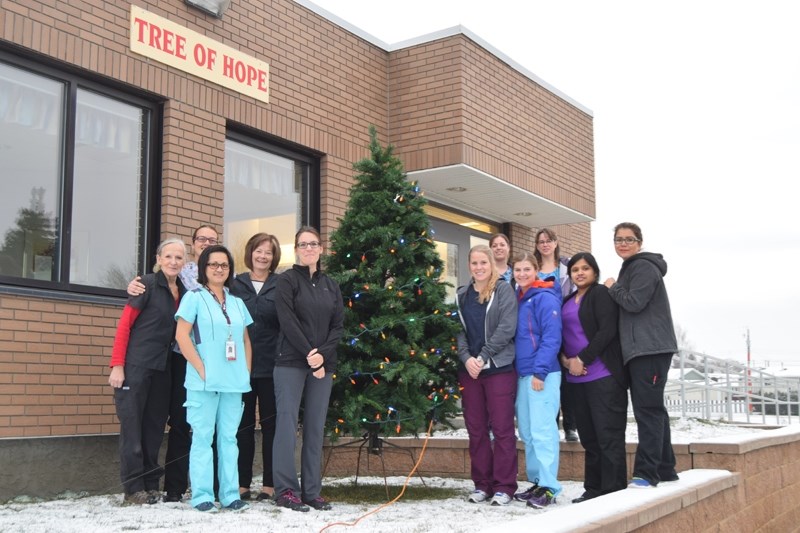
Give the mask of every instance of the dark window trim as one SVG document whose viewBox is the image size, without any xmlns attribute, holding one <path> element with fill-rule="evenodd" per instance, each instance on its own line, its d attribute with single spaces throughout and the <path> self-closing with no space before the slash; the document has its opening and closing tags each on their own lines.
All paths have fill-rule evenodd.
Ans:
<svg viewBox="0 0 800 533">
<path fill-rule="evenodd" d="M 140 272 L 149 272 L 151 265 L 149 250 L 154 254 L 160 240 L 161 214 L 162 155 L 163 133 L 162 123 L 164 98 L 104 76 L 53 59 L 8 43 L 0 43 L 0 61 L 17 68 L 64 84 L 66 97 L 64 104 L 63 158 L 59 188 L 58 214 L 59 248 L 55 269 L 59 269 L 59 279 L 66 280 L 69 275 L 69 263 L 62 252 L 69 251 L 71 246 L 72 184 L 75 119 L 78 88 L 91 91 L 105 97 L 148 110 L 147 119 L 143 122 L 145 139 L 142 169 L 149 172 L 142 175 L 140 182 L 142 193 L 140 205 L 140 235 L 138 268 Z M 68 295 L 65 299 L 75 300 L 77 295 L 91 295 L 117 297 L 125 296 L 124 290 L 69 283 L 65 281 L 46 281 L 0 275 L 0 294 L 50 294 L 57 299 L 61 299 L 60 294 Z"/>
<path fill-rule="evenodd" d="M 259 149 L 284 157 L 307 164 L 308 173 L 301 202 L 304 211 L 301 215 L 302 223 L 320 229 L 321 217 L 321 160 L 325 154 L 285 140 L 275 136 L 238 123 L 229 122 L 227 126 L 226 138 Z"/>
</svg>

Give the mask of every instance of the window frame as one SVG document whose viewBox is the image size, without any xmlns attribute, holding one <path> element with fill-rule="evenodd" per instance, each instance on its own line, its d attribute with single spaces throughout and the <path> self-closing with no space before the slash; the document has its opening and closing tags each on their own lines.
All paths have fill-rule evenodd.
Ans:
<svg viewBox="0 0 800 533">
<path fill-rule="evenodd" d="M 138 272 L 149 272 L 152 265 L 150 250 L 154 251 L 160 241 L 161 207 L 163 115 L 163 98 L 112 80 L 93 75 L 85 71 L 31 54 L 16 54 L 0 47 L 0 61 L 12 67 L 61 83 L 64 88 L 62 135 L 60 173 L 58 178 L 59 196 L 57 203 L 56 224 L 55 230 L 58 235 L 58 266 L 53 270 L 58 272 L 58 281 L 53 281 L 0 275 L 0 293 L 47 296 L 56 293 L 66 293 L 113 297 L 125 296 L 125 290 L 73 283 L 69 278 L 72 240 L 72 226 L 75 140 L 78 90 L 90 91 L 103 97 L 141 108 L 144 114 L 142 124 L 142 155 L 139 172 L 139 233 L 136 264 Z"/>
<path fill-rule="evenodd" d="M 289 159 L 306 164 L 308 171 L 301 195 L 301 225 L 309 225 L 320 230 L 321 214 L 321 160 L 324 154 L 299 145 L 293 144 L 281 139 L 241 124 L 229 122 L 226 129 L 226 139 L 277 155 Z"/>
</svg>

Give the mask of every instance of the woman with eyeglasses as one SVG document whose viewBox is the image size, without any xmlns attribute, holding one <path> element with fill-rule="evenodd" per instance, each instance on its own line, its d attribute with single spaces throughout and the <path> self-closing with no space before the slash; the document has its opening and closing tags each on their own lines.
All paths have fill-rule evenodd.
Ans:
<svg viewBox="0 0 800 533">
<path fill-rule="evenodd" d="M 320 233 L 313 227 L 301 227 L 295 237 L 295 251 L 297 262 L 278 277 L 276 306 L 282 334 L 274 371 L 275 394 L 277 409 L 277 421 L 273 452 L 273 475 L 277 505 L 297 511 L 306 512 L 311 507 L 317 510 L 330 510 L 331 506 L 321 495 L 321 468 L 324 428 L 337 358 L 336 349 L 343 332 L 344 307 L 341 292 L 337 283 L 320 271 L 319 259 L 323 251 Z M 301 401 L 304 406 L 302 432 L 301 470 L 302 484 L 298 479 L 294 461 L 297 436 L 297 427 Z"/>
<path fill-rule="evenodd" d="M 170 360 L 174 343 L 175 325 L 172 317 L 186 289 L 178 276 L 184 265 L 186 249 L 181 239 L 173 238 L 162 242 L 157 249 L 155 273 L 142 276 L 141 281 L 150 289 L 142 295 L 130 297 L 124 308 L 118 325 L 112 353 L 109 383 L 113 388 L 117 414 L 120 421 L 120 434 L 119 441 L 121 478 L 125 491 L 123 504 L 153 504 L 160 500 L 159 479 L 163 471 L 158 464 L 158 457 L 168 413 L 170 390 Z"/>
<path fill-rule="evenodd" d="M 272 458 L 276 419 L 276 410 L 273 373 L 277 355 L 280 327 L 277 314 L 276 301 L 278 276 L 275 272 L 280 263 L 281 249 L 276 237 L 266 233 L 257 233 L 250 238 L 245 247 L 244 260 L 249 271 L 236 276 L 231 285 L 231 292 L 243 300 L 254 321 L 248 328 L 253 354 L 253 360 L 250 380 L 252 390 L 244 395 L 244 410 L 237 437 L 239 449 L 239 490 L 242 501 L 251 499 L 250 488 L 253 476 L 253 462 L 255 455 L 255 430 L 257 405 L 262 437 L 261 447 L 263 470 L 262 485 L 256 499 L 260 501 L 272 499 L 274 492 Z"/>
<path fill-rule="evenodd" d="M 552 280 L 563 298 L 569 296 L 575 288 L 570 279 L 567 265 L 569 258 L 560 255 L 560 247 L 556 233 L 547 227 L 536 232 L 535 239 L 536 244 L 534 254 L 540 266 L 538 275 L 541 280 Z M 566 373 L 562 373 L 562 380 L 560 396 L 560 406 L 561 422 L 566 441 L 575 442 L 579 440 L 572 402 L 566 386 Z"/>
<path fill-rule="evenodd" d="M 623 261 L 617 280 L 609 277 L 604 283 L 611 297 L 620 307 L 619 328 L 623 359 L 629 376 L 631 400 L 638 431 L 638 442 L 630 488 L 652 488 L 662 481 L 673 481 L 679 479 L 675 469 L 676 462 L 671 443 L 669 417 L 664 402 L 664 391 L 672 358 L 677 349 L 677 344 L 666 287 L 663 279 L 667 272 L 667 265 L 661 254 L 642 251 L 643 236 L 638 224 L 623 222 L 616 226 L 614 232 L 614 245 L 617 254 Z"/>
<path fill-rule="evenodd" d="M 175 316 L 177 321 L 176 338 L 187 363 L 185 386 L 187 398 L 185 403 L 187 419 L 192 428 L 192 439 L 189 468 L 192 490 L 192 506 L 202 512 L 215 512 L 212 440 L 216 434 L 216 446 L 218 457 L 219 501 L 224 508 L 237 511 L 248 507 L 239 495 L 237 432 L 242 414 L 242 394 L 250 391 L 251 347 L 247 328 L 253 321 L 243 301 L 229 292 L 234 265 L 232 255 L 223 245 L 211 245 L 200 254 L 197 266 L 199 287 L 186 294 Z"/>
<path fill-rule="evenodd" d="M 186 420 L 186 409 L 184 405 L 186 398 L 184 383 L 186 375 L 186 360 L 180 352 L 180 348 L 176 343 L 171 358 L 171 390 L 169 406 L 168 432 L 164 480 L 165 502 L 180 502 L 188 489 L 189 483 L 189 453 L 191 442 L 190 426 Z M 199 258 L 203 250 L 209 246 L 218 244 L 218 233 L 211 225 L 202 225 L 193 230 L 191 250 L 195 259 Z M 199 287 L 197 263 L 193 261 L 186 261 L 179 275 L 187 292 Z M 127 292 L 131 297 L 143 294 L 146 289 L 137 276 L 127 287 Z"/>
</svg>

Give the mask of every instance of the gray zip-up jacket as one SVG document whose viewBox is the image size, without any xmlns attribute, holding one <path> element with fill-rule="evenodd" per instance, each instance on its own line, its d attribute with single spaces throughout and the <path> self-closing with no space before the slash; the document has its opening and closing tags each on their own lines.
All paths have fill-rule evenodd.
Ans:
<svg viewBox="0 0 800 533">
<path fill-rule="evenodd" d="M 624 261 L 620 270 L 617 282 L 609 290 L 610 297 L 620 306 L 619 322 L 620 338 L 624 363 L 626 364 L 633 358 L 644 355 L 671 353 L 677 352 L 677 344 L 668 297 L 663 278 L 667 271 L 667 265 L 660 253 L 640 252 Z"/>
<path fill-rule="evenodd" d="M 515 353 L 515 345 L 514 340 L 517 323 L 517 299 L 511 286 L 503 280 L 499 280 L 487 304 L 485 323 L 485 343 L 480 354 L 470 354 L 466 331 L 466 325 L 462 313 L 468 289 L 467 285 L 458 288 L 456 301 L 459 315 L 462 325 L 462 329 L 457 336 L 457 344 L 459 358 L 463 364 L 474 355 L 478 355 L 486 362 L 491 360 L 494 367 L 500 368 L 514 363 Z"/>
</svg>

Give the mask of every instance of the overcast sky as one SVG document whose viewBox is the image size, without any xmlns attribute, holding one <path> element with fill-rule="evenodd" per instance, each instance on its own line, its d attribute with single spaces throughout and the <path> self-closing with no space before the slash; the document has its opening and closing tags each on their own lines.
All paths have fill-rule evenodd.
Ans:
<svg viewBox="0 0 800 533">
<path fill-rule="evenodd" d="M 591 110 L 594 117 L 597 218 L 592 224 L 593 248 L 604 277 L 617 274 L 620 264 L 611 243 L 613 225 L 626 219 L 642 226 L 645 249 L 663 254 L 670 268 L 666 278 L 675 320 L 695 349 L 711 355 L 746 361 L 745 332 L 750 331 L 752 360 L 800 361 L 800 343 L 793 334 L 800 332 L 800 232 L 796 223 L 798 178 L 800 174 L 800 1 L 680 1 L 663 2 L 499 0 L 407 0 L 400 2 L 365 0 L 318 0 L 314 3 L 387 43 L 394 43 L 461 24 L 543 80 Z"/>
</svg>

